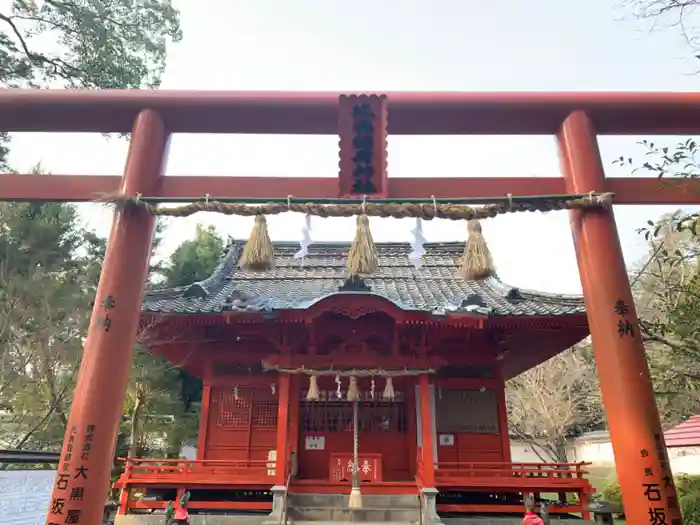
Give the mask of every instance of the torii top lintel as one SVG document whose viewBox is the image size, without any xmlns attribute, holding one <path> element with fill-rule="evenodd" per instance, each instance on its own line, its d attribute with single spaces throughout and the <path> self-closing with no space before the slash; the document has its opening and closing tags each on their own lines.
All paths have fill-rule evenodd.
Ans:
<svg viewBox="0 0 700 525">
<path fill-rule="evenodd" d="M 339 131 L 337 111 L 340 93 L 316 92 L 238 92 L 216 91 L 116 90 L 85 91 L 81 90 L 34 90 L 9 89 L 0 91 L 0 123 L 3 131 L 20 132 L 78 131 L 83 132 L 129 132 L 138 112 L 147 108 L 157 111 L 172 133 L 335 134 Z M 587 112 L 599 134 L 675 134 L 694 133 L 700 130 L 700 93 L 624 92 L 397 92 L 386 93 L 391 113 L 389 134 L 554 134 L 569 113 L 580 110 Z"/>
<path fill-rule="evenodd" d="M 479 197 L 567 193 L 563 178 L 510 177 L 506 178 L 448 178 L 436 173 L 418 179 L 387 175 L 385 143 L 386 134 L 556 134 L 569 114 L 584 111 L 598 134 L 692 134 L 700 131 L 700 93 L 618 92 L 494 92 L 397 92 L 368 96 L 381 100 L 378 124 L 371 129 L 362 124 L 364 145 L 372 143 L 372 159 L 357 167 L 367 152 L 347 145 L 358 138 L 357 126 L 343 101 L 355 95 L 321 92 L 268 92 L 105 90 L 98 91 L 9 89 L 0 91 L 0 130 L 10 132 L 129 132 L 138 114 L 146 109 L 157 113 L 169 133 L 341 134 L 340 177 L 292 178 L 283 176 L 266 178 L 264 186 L 256 176 L 207 177 L 199 175 L 162 178 L 159 197 L 196 199 L 201 196 L 263 198 L 292 196 L 310 199 L 367 194 L 382 198 Z M 1 174 L 0 179 L 0 199 L 11 200 L 91 201 L 99 194 L 119 191 L 120 176 L 64 176 L 42 177 L 41 183 L 21 175 Z M 592 188 L 588 191 L 615 192 L 615 204 L 696 204 L 700 201 L 699 180 L 660 181 L 652 178 L 606 179 L 604 188 Z M 369 169 L 374 175 L 374 187 L 362 178 Z"/>
</svg>

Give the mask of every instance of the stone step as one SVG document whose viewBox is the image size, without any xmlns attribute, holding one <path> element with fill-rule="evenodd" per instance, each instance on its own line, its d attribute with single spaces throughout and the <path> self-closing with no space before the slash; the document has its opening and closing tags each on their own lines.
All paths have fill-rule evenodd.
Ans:
<svg viewBox="0 0 700 525">
<path fill-rule="evenodd" d="M 290 507 L 324 507 L 347 508 L 349 497 L 349 490 L 347 494 L 320 494 L 290 493 L 288 497 L 288 503 Z M 363 507 L 370 508 L 420 509 L 420 502 L 417 495 L 403 494 L 395 495 L 362 494 L 362 499 Z"/>
<path fill-rule="evenodd" d="M 522 517 L 516 518 L 465 517 L 467 518 L 461 518 L 443 519 L 443 525 L 522 525 Z M 356 522 L 346 521 L 316 521 L 290 520 L 289 525 L 356 525 Z M 364 522 L 360 525 L 416 525 L 416 522 L 393 522 L 378 521 L 374 522 Z M 592 522 L 584 521 L 576 521 L 570 520 L 561 522 L 565 524 L 571 522 L 572 525 L 585 525 Z M 559 523 L 558 519 L 555 523 Z"/>
<path fill-rule="evenodd" d="M 344 521 L 356 523 L 379 522 L 417 522 L 419 519 L 419 509 L 394 508 L 388 507 L 371 507 L 363 505 L 362 509 L 351 509 L 346 506 L 289 506 L 289 515 L 296 523 L 300 521 L 311 521 L 315 522 L 324 521 L 328 521 L 335 522 Z"/>
<path fill-rule="evenodd" d="M 305 521 L 295 520 L 292 525 L 354 525 L 353 522 L 331 521 Z M 415 522 L 394 522 L 379 521 L 375 522 L 363 522 L 363 525 L 415 525 Z"/>
<path fill-rule="evenodd" d="M 442 518 L 443 525 L 522 525 L 523 517 L 514 517 L 510 518 L 500 517 L 474 516 L 475 517 L 464 516 L 466 517 L 454 518 Z M 588 522 L 574 521 L 573 520 L 572 525 L 580 525 Z M 552 522 L 557 524 L 561 523 L 566 524 L 570 522 L 566 521 L 557 520 Z"/>
</svg>

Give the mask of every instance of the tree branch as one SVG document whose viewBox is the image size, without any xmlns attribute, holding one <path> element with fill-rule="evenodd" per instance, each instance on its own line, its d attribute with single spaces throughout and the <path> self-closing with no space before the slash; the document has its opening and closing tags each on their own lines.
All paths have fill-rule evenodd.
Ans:
<svg viewBox="0 0 700 525">
<path fill-rule="evenodd" d="M 46 65 L 52 67 L 55 74 L 66 80 L 73 81 L 85 72 L 61 59 L 56 57 L 50 58 L 43 54 L 32 51 L 29 47 L 28 43 L 15 23 L 12 17 L 0 13 L 0 19 L 8 24 L 12 30 L 27 58 L 31 62 L 35 65 Z"/>
<path fill-rule="evenodd" d="M 660 335 L 656 333 L 650 332 L 643 328 L 642 341 L 645 342 L 657 342 L 665 345 L 669 347 L 677 350 L 681 350 L 685 348 L 684 344 L 678 341 L 676 341 Z M 640 322 L 640 327 L 642 324 Z"/>
</svg>

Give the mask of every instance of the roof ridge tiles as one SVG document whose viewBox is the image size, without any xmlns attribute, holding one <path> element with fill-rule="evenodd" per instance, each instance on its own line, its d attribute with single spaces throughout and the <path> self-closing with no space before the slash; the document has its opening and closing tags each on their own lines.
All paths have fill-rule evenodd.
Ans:
<svg viewBox="0 0 700 525">
<path fill-rule="evenodd" d="M 523 289 L 505 284 L 495 277 L 480 281 L 465 281 L 456 270 L 465 242 L 433 242 L 424 244 L 427 251 L 422 268 L 416 269 L 408 260 L 409 242 L 378 242 L 380 262 L 391 257 L 391 264 L 381 265 L 378 272 L 363 277 L 373 294 L 385 297 L 401 308 L 413 310 L 433 311 L 442 309 L 463 310 L 477 314 L 484 313 L 474 308 L 474 303 L 485 304 L 493 315 L 533 315 L 537 316 L 582 315 L 585 311 L 581 296 L 545 293 Z M 318 242 L 310 246 L 310 256 L 295 264 L 281 263 L 268 272 L 255 273 L 238 270 L 238 262 L 245 240 L 230 240 L 228 250 L 211 276 L 190 286 L 148 292 L 143 309 L 152 312 L 191 314 L 220 312 L 224 310 L 276 310 L 305 308 L 322 298 L 339 292 L 339 284 L 346 279 L 344 257 L 350 246 L 350 242 Z M 276 257 L 290 260 L 299 247 L 296 241 L 272 242 Z"/>
</svg>

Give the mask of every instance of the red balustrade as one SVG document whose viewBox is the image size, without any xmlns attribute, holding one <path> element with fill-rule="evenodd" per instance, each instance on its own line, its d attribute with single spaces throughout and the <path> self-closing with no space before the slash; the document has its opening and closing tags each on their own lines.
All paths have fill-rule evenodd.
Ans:
<svg viewBox="0 0 700 525">
<path fill-rule="evenodd" d="M 118 458 L 126 464 L 124 472 L 115 484 L 116 489 L 128 486 L 135 486 L 159 484 L 184 484 L 188 485 L 201 484 L 234 485 L 262 485 L 271 486 L 274 482 L 275 462 L 266 460 L 201 460 L 120 458 Z"/>
</svg>

